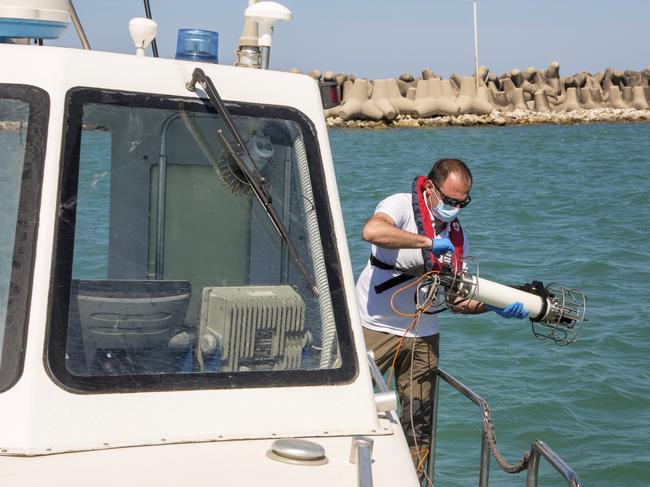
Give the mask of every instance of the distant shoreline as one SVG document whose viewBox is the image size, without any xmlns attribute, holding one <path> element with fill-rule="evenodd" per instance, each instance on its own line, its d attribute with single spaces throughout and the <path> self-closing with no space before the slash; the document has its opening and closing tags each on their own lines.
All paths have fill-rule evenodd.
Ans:
<svg viewBox="0 0 650 487">
<path fill-rule="evenodd" d="M 409 73 L 404 73 L 397 78 L 370 80 L 350 74 L 314 71 L 306 74 L 318 81 L 328 126 L 332 127 L 371 128 L 437 126 L 514 125 L 527 124 L 571 124 L 597 122 L 650 122 L 650 65 L 641 71 L 606 69 L 594 74 L 584 71 L 568 77 L 560 77 L 560 63 L 553 60 L 545 70 L 531 66 L 522 72 L 518 67 L 498 76 L 484 66 L 469 77 L 454 73 L 445 79 L 427 67 L 418 78 Z"/>
<path fill-rule="evenodd" d="M 547 124 L 564 125 L 610 122 L 650 122 L 650 110 L 622 109 L 603 108 L 590 110 L 582 109 L 566 112 L 538 112 L 530 110 L 517 110 L 505 113 L 495 111 L 486 115 L 467 114 L 452 116 L 442 116 L 427 118 L 413 118 L 409 116 L 400 116 L 390 121 L 382 120 L 378 121 L 368 120 L 344 120 L 338 117 L 329 117 L 326 121 L 329 128 L 387 129 L 394 128 L 442 127 L 457 126 L 469 127 L 478 126 L 502 126 Z"/>
</svg>

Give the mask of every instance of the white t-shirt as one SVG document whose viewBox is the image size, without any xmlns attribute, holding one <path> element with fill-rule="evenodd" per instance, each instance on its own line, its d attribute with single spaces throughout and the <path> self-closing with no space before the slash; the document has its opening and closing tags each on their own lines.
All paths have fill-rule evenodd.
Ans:
<svg viewBox="0 0 650 487">
<path fill-rule="evenodd" d="M 398 271 L 382 269 L 372 266 L 369 261 L 357 280 L 356 291 L 362 325 L 367 328 L 378 331 L 391 333 L 400 336 L 404 335 L 413 318 L 401 316 L 395 313 L 390 304 L 391 296 L 400 288 L 409 284 L 411 280 L 377 294 L 374 287 L 402 273 Z M 418 234 L 412 207 L 412 195 L 408 193 L 399 193 L 388 197 L 379 203 L 374 212 L 387 214 L 395 223 L 397 228 Z M 372 253 L 378 260 L 401 269 L 409 270 L 415 275 L 421 274 L 424 267 L 422 249 L 390 249 L 372 245 Z M 423 314 L 419 322 L 418 329 L 413 329 L 405 336 L 427 336 L 439 333 L 435 315 Z M 393 302 L 396 308 L 405 313 L 415 313 L 414 287 L 398 294 Z M 446 228 L 434 238 L 449 238 L 449 223 Z M 464 235 L 463 255 L 468 255 L 468 236 Z"/>
</svg>

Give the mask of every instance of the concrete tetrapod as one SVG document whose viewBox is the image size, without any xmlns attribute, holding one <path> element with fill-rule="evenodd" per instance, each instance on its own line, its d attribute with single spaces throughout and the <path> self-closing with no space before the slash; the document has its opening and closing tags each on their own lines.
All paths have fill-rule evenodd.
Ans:
<svg viewBox="0 0 650 487">
<path fill-rule="evenodd" d="M 345 120 L 360 119 L 368 119 L 376 121 L 380 121 L 383 117 L 383 112 L 369 99 L 368 94 L 370 88 L 369 83 L 366 79 L 356 79 L 350 91 L 350 96 L 340 107 L 339 116 Z"/>
<path fill-rule="evenodd" d="M 581 109 L 578 96 L 577 88 L 572 86 L 572 87 L 567 88 L 566 97 L 563 103 L 555 107 L 555 111 L 564 111 L 566 112 Z"/>
<path fill-rule="evenodd" d="M 593 109 L 600 108 L 600 105 L 593 100 L 592 97 L 591 90 L 586 86 L 579 89 L 579 100 L 582 108 L 589 110 Z"/>
<path fill-rule="evenodd" d="M 457 115 L 460 110 L 455 90 L 453 88 L 450 80 L 440 80 L 439 78 L 436 80 L 430 80 L 428 85 L 430 95 L 437 99 L 438 103 L 437 114 L 442 115 Z"/>
<path fill-rule="evenodd" d="M 409 73 L 403 73 L 396 81 L 398 85 L 400 92 L 402 96 L 406 96 L 409 88 L 411 87 L 415 88 L 417 83 L 413 78 L 413 76 Z"/>
<path fill-rule="evenodd" d="M 476 80 L 472 77 L 464 77 L 461 81 L 458 99 L 459 111 L 460 114 L 467 114 L 471 112 L 473 98 L 476 96 Z"/>
<path fill-rule="evenodd" d="M 555 79 L 559 79 L 560 63 L 557 61 L 552 61 L 547 69 L 545 74 L 547 79 L 547 80 L 552 78 Z"/>
<path fill-rule="evenodd" d="M 544 90 L 537 90 L 534 94 L 534 110 L 538 112 L 550 112 L 551 110 L 547 95 Z"/>
<path fill-rule="evenodd" d="M 427 80 L 432 78 L 436 78 L 439 77 L 438 75 L 432 72 L 431 68 L 428 68 L 422 71 L 422 78 L 423 80 Z"/>
<path fill-rule="evenodd" d="M 510 71 L 510 77 L 512 81 L 516 87 L 522 87 L 523 79 L 524 79 L 522 74 L 520 70 L 516 68 Z"/>
<path fill-rule="evenodd" d="M 311 77 L 317 81 L 319 81 L 322 77 L 321 71 L 317 69 L 316 69 L 307 73 L 307 75 Z"/>
<path fill-rule="evenodd" d="M 416 107 L 414 102 L 406 97 L 402 96 L 397 79 L 387 79 L 386 81 L 388 96 L 390 101 L 399 114 L 405 114 L 412 115 L 416 113 Z"/>
<path fill-rule="evenodd" d="M 525 100 L 524 93 L 522 88 L 514 88 L 510 93 L 510 99 L 514 110 L 528 110 L 529 108 Z"/>
<path fill-rule="evenodd" d="M 495 75 L 497 74 L 491 73 L 493 74 L 489 74 L 487 82 L 489 88 L 491 83 L 495 86 L 496 90 L 497 91 L 501 90 L 501 84 L 499 78 Z"/>
<path fill-rule="evenodd" d="M 488 88 L 484 87 L 479 87 L 478 92 L 476 86 L 476 81 L 474 77 L 464 77 L 462 81 L 460 92 L 458 99 L 459 111 L 460 114 L 488 114 L 492 112 L 494 108 L 489 101 L 487 93 Z"/>
<path fill-rule="evenodd" d="M 522 88 L 524 92 L 524 96 L 526 101 L 530 101 L 533 100 L 535 92 L 539 89 L 537 86 L 527 81 L 523 81 L 521 88 Z"/>
<path fill-rule="evenodd" d="M 407 88 L 406 97 L 408 99 L 414 101 L 415 99 L 416 93 L 417 91 L 416 86 L 410 86 Z"/>
<path fill-rule="evenodd" d="M 492 103 L 493 98 L 490 90 L 485 86 L 479 86 L 475 97 L 472 103 L 472 113 L 486 115 L 492 113 L 496 108 L 493 102 Z"/>
<path fill-rule="evenodd" d="M 387 120 L 393 120 L 397 116 L 398 112 L 389 98 L 388 80 L 375 80 L 372 93 L 370 100 L 383 114 L 383 118 Z"/>
<path fill-rule="evenodd" d="M 445 95 L 443 86 L 444 82 L 438 78 L 431 78 L 427 80 L 420 80 L 417 85 L 415 99 L 415 109 L 418 117 L 423 118 L 429 117 L 435 115 L 458 115 L 459 107 L 454 97 Z"/>
<path fill-rule="evenodd" d="M 341 89 L 341 103 L 343 103 L 347 101 L 350 97 L 354 83 L 351 79 L 346 79 L 343 83 Z"/>
<path fill-rule="evenodd" d="M 640 110 L 646 110 L 650 108 L 650 107 L 646 98 L 645 93 L 644 87 L 639 85 L 640 86 L 632 86 L 632 98 L 631 107 Z"/>
<path fill-rule="evenodd" d="M 546 84 L 552 88 L 553 93 L 548 93 L 556 96 L 562 93 L 562 86 L 560 82 L 560 78 L 559 73 L 560 65 L 558 61 L 554 61 L 550 63 L 550 64 L 545 73 L 545 80 Z"/>
<path fill-rule="evenodd" d="M 416 85 L 414 99 L 416 114 L 419 118 L 423 118 L 430 117 L 433 113 L 435 106 L 428 96 L 428 81 L 421 79 L 423 80 L 418 80 Z"/>
<path fill-rule="evenodd" d="M 613 108 L 620 109 L 626 109 L 628 108 L 627 104 L 623 101 L 620 88 L 616 85 L 609 86 L 608 97 L 608 101 L 609 105 Z"/>
<path fill-rule="evenodd" d="M 602 91 L 598 88 L 588 90 L 590 91 L 591 99 L 600 106 L 604 106 L 604 100 Z"/>
<path fill-rule="evenodd" d="M 511 92 L 516 88 L 511 78 L 507 77 L 500 79 L 501 86 L 503 91 L 510 97 L 511 96 Z"/>
<path fill-rule="evenodd" d="M 622 97 L 626 104 L 630 105 L 633 99 L 632 88 L 631 86 L 622 86 L 621 91 Z"/>
<path fill-rule="evenodd" d="M 506 92 L 502 91 L 493 92 L 494 96 L 494 100 L 498 110 L 502 112 L 507 112 L 512 111 L 512 106 L 509 101 Z"/>
<path fill-rule="evenodd" d="M 493 91 L 489 88 L 485 87 L 482 88 L 486 88 L 486 90 L 487 98 L 492 107 L 492 111 L 497 110 L 501 108 L 497 105 Z"/>
<path fill-rule="evenodd" d="M 460 87 L 462 84 L 462 78 L 459 74 L 455 73 L 453 73 L 450 77 L 448 81 L 450 82 L 450 86 L 453 90 L 455 94 L 458 94 Z"/>
</svg>

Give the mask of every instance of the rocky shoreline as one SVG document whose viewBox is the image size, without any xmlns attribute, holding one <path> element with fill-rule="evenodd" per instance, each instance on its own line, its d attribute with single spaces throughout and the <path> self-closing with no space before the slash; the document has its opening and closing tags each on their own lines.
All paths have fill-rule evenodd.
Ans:
<svg viewBox="0 0 650 487">
<path fill-rule="evenodd" d="M 620 109 L 603 108 L 590 110 L 582 109 L 562 113 L 548 112 L 538 112 L 530 110 L 516 110 L 505 113 L 494 111 L 486 115 L 465 114 L 454 116 L 442 116 L 426 118 L 414 118 L 408 115 L 399 115 L 395 119 L 374 121 L 358 119 L 354 120 L 345 120 L 339 117 L 329 117 L 326 121 L 329 128 L 337 128 L 381 129 L 410 127 L 485 126 L 531 125 L 546 124 L 568 125 L 588 123 L 607 122 L 650 122 L 650 110 Z"/>
</svg>

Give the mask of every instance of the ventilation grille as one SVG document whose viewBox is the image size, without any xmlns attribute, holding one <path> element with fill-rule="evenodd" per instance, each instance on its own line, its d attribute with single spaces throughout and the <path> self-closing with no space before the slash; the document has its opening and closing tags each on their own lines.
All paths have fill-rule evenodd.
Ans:
<svg viewBox="0 0 650 487">
<path fill-rule="evenodd" d="M 298 368 L 303 347 L 305 343 L 304 322 L 305 308 L 303 300 L 291 286 L 248 286 L 246 287 L 218 287 L 204 288 L 203 293 L 201 316 L 201 338 L 211 334 L 221 346 L 214 352 L 220 354 L 220 369 L 226 371 Z"/>
</svg>

